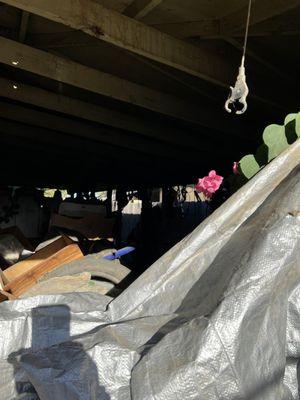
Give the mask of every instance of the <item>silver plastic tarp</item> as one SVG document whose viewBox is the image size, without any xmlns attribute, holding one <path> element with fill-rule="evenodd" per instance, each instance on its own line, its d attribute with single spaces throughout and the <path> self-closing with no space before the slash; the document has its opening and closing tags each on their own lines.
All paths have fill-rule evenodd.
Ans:
<svg viewBox="0 0 300 400">
<path fill-rule="evenodd" d="M 76 294 L 34 297 L 18 301 L 2 303 L 0 307 L 1 326 L 0 345 L 1 366 L 0 381 L 0 398 L 4 400 L 15 399 L 71 400 L 75 399 L 160 400 L 205 400 L 228 399 L 233 400 L 258 399 L 262 400 L 299 399 L 300 353 L 300 140 L 265 168 L 194 231 L 161 258 L 115 300 L 96 294 Z"/>
</svg>

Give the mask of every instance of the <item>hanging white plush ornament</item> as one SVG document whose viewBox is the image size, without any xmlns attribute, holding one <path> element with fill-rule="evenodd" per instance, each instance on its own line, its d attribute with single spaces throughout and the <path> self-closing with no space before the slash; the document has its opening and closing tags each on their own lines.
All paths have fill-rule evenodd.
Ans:
<svg viewBox="0 0 300 400">
<path fill-rule="evenodd" d="M 249 91 L 246 81 L 245 64 L 245 59 L 247 44 L 248 35 L 250 20 L 252 0 L 249 0 L 248 12 L 247 17 L 246 30 L 243 49 L 243 53 L 240 68 L 239 66 L 239 71 L 236 82 L 234 87 L 230 87 L 231 91 L 229 96 L 225 104 L 225 108 L 229 113 L 233 112 L 229 105 L 233 105 L 236 110 L 235 113 L 238 114 L 243 114 L 247 109 L 247 101 L 246 101 Z M 236 101 L 243 105 L 243 109 L 236 109 L 235 105 Z"/>
</svg>

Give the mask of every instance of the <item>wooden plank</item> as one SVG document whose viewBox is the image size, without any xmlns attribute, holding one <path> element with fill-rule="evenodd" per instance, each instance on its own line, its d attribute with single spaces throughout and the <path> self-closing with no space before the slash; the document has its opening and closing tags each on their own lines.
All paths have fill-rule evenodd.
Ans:
<svg viewBox="0 0 300 400">
<path fill-rule="evenodd" d="M 141 19 L 147 15 L 163 1 L 161 0 L 135 0 L 124 10 L 123 14 L 131 18 L 140 19 Z"/>
<path fill-rule="evenodd" d="M 187 132 L 160 122 L 160 124 L 153 120 L 143 119 L 115 110 L 106 108 L 99 105 L 88 103 L 72 98 L 58 94 L 25 84 L 0 77 L 0 84 L 1 96 L 10 99 L 19 101 L 54 111 L 84 119 L 85 120 L 137 133 L 143 136 L 153 138 L 163 142 L 176 144 L 183 148 L 203 149 L 203 144 L 199 145 L 194 142 L 192 147 L 188 141 L 182 141 L 182 137 L 187 135 Z M 234 126 L 228 126 L 228 124 L 219 122 L 215 119 L 203 118 L 203 126 L 215 127 L 216 129 L 230 133 L 234 130 Z M 13 89 L 14 85 L 17 89 Z"/>
<path fill-rule="evenodd" d="M 181 22 L 169 23 L 154 24 L 150 26 L 169 35 L 175 38 L 182 39 L 197 37 L 204 38 L 218 38 L 222 36 L 223 32 L 221 32 L 221 24 L 220 20 L 205 20 Z"/>
<path fill-rule="evenodd" d="M 83 122 L 72 119 L 68 119 L 62 116 L 58 116 L 39 111 L 33 110 L 17 105 L 4 103 L 0 101 L 0 117 L 32 125 L 67 133 L 72 136 L 86 139 L 90 139 L 96 142 L 103 143 L 116 146 L 116 148 L 122 148 L 140 152 L 140 153 L 155 156 L 159 156 L 171 159 L 180 159 L 182 155 L 182 150 L 181 146 L 176 147 L 166 143 L 146 137 L 133 135 L 129 132 L 109 129 L 90 125 Z M 198 150 L 190 148 L 190 155 L 195 157 L 199 156 L 199 151 L 203 153 L 205 150 L 205 145 L 198 145 Z"/>
<path fill-rule="evenodd" d="M 13 115 L 13 110 L 20 110 L 20 107 L 6 107 L 0 101 L 0 135 L 2 135 L 34 141 L 38 145 L 49 146 L 49 152 L 52 147 L 65 151 L 66 157 L 75 160 L 79 155 L 82 159 L 87 158 L 85 165 L 91 162 L 102 163 L 106 161 L 117 162 L 123 161 L 128 165 L 138 163 L 140 167 L 145 167 L 154 166 L 156 162 L 162 162 L 166 165 L 171 162 L 180 160 L 182 157 L 182 149 L 173 146 L 160 143 L 153 143 L 149 140 L 144 140 L 144 146 L 140 143 L 135 143 L 139 140 L 133 136 L 128 139 L 128 144 L 125 145 L 123 137 L 118 143 L 116 136 L 112 133 L 112 140 L 107 139 L 103 140 L 100 126 L 99 131 L 91 130 L 86 125 L 86 135 L 83 127 L 77 132 L 73 131 L 69 132 L 71 126 L 74 126 L 71 120 L 68 128 L 68 121 L 64 120 L 61 127 L 57 126 L 57 130 L 53 130 L 53 123 L 49 123 L 49 127 L 43 127 L 44 122 L 32 121 L 30 126 L 26 124 L 20 123 L 20 121 L 29 122 L 31 110 L 28 110 L 29 118 L 25 118 L 23 114 L 17 114 Z M 197 164 L 196 160 L 201 154 L 212 149 L 212 146 L 206 143 L 201 150 L 187 150 L 194 157 L 185 161 L 186 164 L 191 166 Z M 45 120 L 53 118 L 53 122 L 60 120 L 55 116 L 52 117 L 48 115 Z M 32 112 L 33 115 L 39 116 L 39 113 Z M 7 111 L 6 117 L 4 112 L 5 107 Z M 218 154 L 222 156 L 221 150 Z M 107 135 L 111 135 L 108 130 Z"/>
<path fill-rule="evenodd" d="M 126 113 L 111 109 L 102 106 L 84 102 L 80 100 L 51 92 L 32 86 L 0 77 L 1 96 L 33 105 L 43 108 L 84 119 L 85 120 L 94 122 L 120 129 L 123 129 L 140 134 L 147 137 L 151 137 L 168 142 L 172 142 L 185 147 L 189 143 L 182 143 L 182 136 L 185 132 L 174 129 L 168 129 L 167 126 L 162 129 L 162 125 L 149 120 L 145 124 L 145 119 L 134 117 Z M 17 89 L 12 88 L 16 85 Z"/>
<path fill-rule="evenodd" d="M 119 12 L 123 12 L 130 4 L 133 1 L 131 0 L 94 0 L 105 7 L 112 9 Z"/>
<path fill-rule="evenodd" d="M 225 57 L 204 47 L 198 47 L 174 38 L 128 17 L 107 9 L 91 0 L 54 0 L 50 1 L 44 0 L 5 0 L 5 3 L 84 32 L 94 37 L 154 60 L 198 77 L 227 89 L 229 85 L 236 79 L 236 65 L 230 57 Z M 0 45 L 2 49 L 0 62 L 12 64 L 12 57 L 21 54 L 25 61 L 14 66 L 20 68 L 19 64 L 26 65 L 26 70 L 97 93 L 146 108 L 163 114 L 190 121 L 195 120 L 195 109 L 192 105 L 168 95 L 156 91 L 92 69 L 59 57 L 27 47 L 22 49 L 14 45 L 14 53 L 8 44 L 7 39 L 1 38 Z M 263 103 L 268 106 L 285 109 L 285 107 L 265 98 L 264 90 L 259 94 L 252 91 L 251 95 L 254 99 Z M 198 121 L 203 116 L 198 107 Z M 260 91 L 260 85 L 256 85 L 256 91 Z M 9 57 L 5 54 L 9 51 Z"/>
<path fill-rule="evenodd" d="M 30 14 L 29 12 L 23 11 L 22 13 L 20 25 L 19 32 L 19 41 L 23 43 L 25 40 L 27 32 L 28 25 Z"/>
<path fill-rule="evenodd" d="M 213 38 L 211 39 L 230 36 L 239 36 L 244 35 L 247 12 L 247 7 L 243 7 L 243 8 L 219 20 L 204 20 L 173 23 L 157 24 L 153 24 L 152 27 L 175 37 L 182 39 L 190 37 Z M 266 0 L 254 2 L 251 15 L 249 35 L 257 36 L 259 34 L 255 29 L 255 25 L 270 20 L 270 19 L 283 14 L 300 6 L 300 0 Z M 284 30 L 288 30 L 288 26 L 285 26 Z M 264 31 L 261 26 L 260 31 Z"/>
<path fill-rule="evenodd" d="M 36 284 L 41 277 L 46 273 L 54 270 L 62 265 L 67 263 L 84 257 L 80 249 L 77 244 L 71 244 L 61 249 L 51 256 L 43 261 L 37 264 L 24 273 L 8 283 L 4 288 L 5 291 L 17 297 Z"/>
<path fill-rule="evenodd" d="M 279 68 L 276 67 L 272 64 L 259 55 L 249 47 L 249 44 L 247 47 L 247 57 L 249 57 L 256 61 L 260 64 L 262 65 L 270 71 L 285 81 L 294 86 L 296 84 L 295 83 L 292 77 L 284 72 Z M 234 47 L 241 51 L 243 50 L 243 44 L 233 38 L 225 38 L 225 41 L 230 44 Z"/>
<path fill-rule="evenodd" d="M 0 36 L 0 62 L 42 76 L 102 95 L 135 105 L 153 111 L 173 117 L 189 121 L 200 123 L 202 114 L 204 120 L 206 111 L 201 112 L 198 107 L 178 98 L 125 80 L 103 72 L 85 66 L 72 61 L 31 47 Z"/>
<path fill-rule="evenodd" d="M 203 107 L 199 108 L 196 104 L 188 103 L 178 98 L 139 85 L 113 76 L 43 51 L 24 45 L 0 36 L 0 62 L 52 79 L 100 94 L 104 95 L 142 107 L 179 119 L 218 129 L 216 123 L 223 132 L 222 126 L 230 125 L 230 121 L 223 119 L 215 118 L 215 113 Z M 285 108 L 280 105 L 256 95 L 252 95 L 255 99 L 273 107 L 280 108 Z M 236 66 L 232 70 L 232 72 L 236 70 Z"/>
<path fill-rule="evenodd" d="M 59 132 L 22 124 L 13 121 L 5 120 L 0 118 L 0 137 L 2 144 L 12 146 L 14 155 L 17 150 L 24 154 L 26 153 L 25 148 L 32 156 L 26 162 L 25 170 L 36 162 L 39 165 L 38 170 L 33 174 L 43 177 L 43 173 L 47 174 L 51 172 L 50 176 L 61 168 L 60 164 L 53 166 L 53 160 L 55 156 L 58 162 L 68 166 L 61 174 L 58 179 L 51 178 L 51 184 L 58 182 L 77 182 L 84 173 L 85 179 L 80 183 L 84 185 L 92 179 L 106 183 L 111 182 L 111 178 L 115 183 L 117 175 L 115 169 L 117 164 L 124 160 L 121 172 L 129 177 L 144 175 L 151 168 L 152 174 L 160 174 L 163 167 L 164 173 L 174 174 L 174 165 L 178 165 L 178 163 L 171 162 L 168 157 L 160 158 L 156 156 L 139 153 L 134 151 L 73 136 L 71 141 L 67 134 Z M 187 159 L 184 164 L 184 168 L 193 170 L 203 162 L 198 159 Z M 21 168 L 23 162 L 23 154 L 15 156 L 17 165 Z M 72 169 L 77 171 L 73 178 L 71 173 Z M 228 148 L 231 154 L 232 149 Z M 5 165 L 2 157 L 2 164 Z M 82 164 L 85 168 L 82 171 Z M 27 171 L 26 175 L 31 174 Z"/>
<path fill-rule="evenodd" d="M 220 22 L 216 20 L 217 21 L 198 21 L 158 24 L 152 25 L 153 27 L 174 37 L 181 39 L 193 39 L 197 38 L 202 39 L 210 39 L 212 40 L 228 38 L 244 38 L 245 32 L 241 30 L 232 32 L 221 31 L 221 27 Z M 259 24 L 251 26 L 249 32 L 249 37 L 263 37 L 275 35 L 290 36 L 295 36 L 300 35 L 299 22 L 294 20 L 291 25 L 285 24 L 281 21 L 272 19 Z"/>
<path fill-rule="evenodd" d="M 213 53 L 206 49 L 201 49 L 188 43 L 178 40 L 159 31 L 102 6 L 91 0 L 30 0 L 5 0 L 4 3 L 24 10 L 84 32 L 94 37 L 154 60 L 199 77 L 220 86 L 227 87 L 234 77 L 235 69 L 229 59 Z"/>
<path fill-rule="evenodd" d="M 169 78 L 187 88 L 192 92 L 190 93 L 196 93 L 202 97 L 209 99 L 214 103 L 218 105 L 218 100 L 214 94 L 208 93 L 208 90 L 203 90 L 199 88 L 194 84 L 188 82 L 186 78 L 180 77 L 180 71 L 170 71 L 160 64 L 156 63 L 153 61 L 145 58 L 138 55 L 132 54 L 132 57 L 136 59 L 140 63 L 152 68 L 152 69 L 157 71 L 161 74 Z M 215 123 L 212 121 L 213 125 Z M 212 127 L 212 125 L 209 126 Z"/>
<path fill-rule="evenodd" d="M 267 36 L 274 35 L 278 36 L 283 35 L 281 36 L 292 35 L 299 35 L 300 30 L 299 21 L 300 11 L 300 7 L 299 9 L 293 10 L 282 15 L 266 20 L 251 27 L 249 34 L 251 36 Z"/>
<path fill-rule="evenodd" d="M 206 130 L 204 129 L 196 134 L 188 133 L 175 127 L 165 126 L 152 120 L 145 123 L 145 119 L 134 118 L 124 113 L 118 111 L 107 109 L 98 105 L 86 103 L 79 100 L 60 95 L 21 83 L 10 80 L 4 78 L 0 78 L 0 86 L 1 96 L 16 100 L 68 114 L 95 122 L 109 125 L 118 128 L 128 130 L 162 141 L 169 143 L 173 143 L 182 147 L 201 151 L 205 150 L 205 144 L 203 141 L 198 145 L 196 140 L 200 133 L 204 139 Z M 220 113 L 217 119 L 215 112 L 206 108 L 186 103 L 176 99 L 179 103 L 176 110 L 182 106 L 176 117 L 181 117 L 186 119 L 195 124 L 219 131 L 221 136 L 222 131 L 234 136 L 240 136 L 240 132 L 248 129 L 237 122 L 233 122 Z M 188 135 L 190 140 L 181 140 Z M 187 115 L 183 116 L 184 109 L 187 111 Z M 26 52 L 23 52 L 24 56 L 26 59 Z M 42 54 L 39 60 L 43 60 Z M 160 99 L 163 101 L 163 94 Z M 251 131 L 251 127 L 249 127 L 249 133 Z M 0 53 L 0 61 L 2 54 Z M 33 66 L 32 70 L 36 70 Z M 12 57 L 16 55 L 15 52 Z"/>
<path fill-rule="evenodd" d="M 25 260 L 19 262 L 15 264 L 3 271 L 3 275 L 5 282 L 9 283 L 23 274 L 29 271 L 34 267 L 68 245 L 72 243 L 72 240 L 65 236 L 62 237 L 51 243 L 34 254 Z"/>
<path fill-rule="evenodd" d="M 300 0 L 265 0 L 263 1 L 255 1 L 253 5 L 251 13 L 250 26 L 252 26 L 266 20 L 285 13 L 290 10 L 300 7 Z M 245 29 L 248 5 L 243 8 L 234 13 L 233 13 L 226 17 L 221 20 L 221 32 L 226 35 L 230 34 L 232 32 L 240 31 L 244 31 Z"/>
</svg>

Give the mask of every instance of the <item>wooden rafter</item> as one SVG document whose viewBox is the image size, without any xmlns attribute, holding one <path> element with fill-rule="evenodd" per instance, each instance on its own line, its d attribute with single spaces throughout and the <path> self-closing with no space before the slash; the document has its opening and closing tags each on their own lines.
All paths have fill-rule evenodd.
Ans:
<svg viewBox="0 0 300 400">
<path fill-rule="evenodd" d="M 123 14 L 129 17 L 137 19 L 141 19 L 147 15 L 163 1 L 164 0 L 135 0 L 124 10 Z"/>
<path fill-rule="evenodd" d="M 263 57 L 259 55 L 248 46 L 247 49 L 247 58 L 249 57 L 256 61 L 265 67 L 274 74 L 293 86 L 295 85 L 295 81 L 294 80 L 291 76 L 284 72 L 279 68 L 275 66 L 271 63 L 263 58 Z M 230 44 L 237 49 L 241 51 L 242 51 L 243 47 L 242 43 L 237 40 L 233 38 L 225 38 L 225 41 Z"/>
<path fill-rule="evenodd" d="M 121 48 L 146 57 L 198 77 L 227 89 L 229 84 L 235 79 L 236 65 L 233 60 L 218 53 L 205 48 L 200 48 L 172 37 L 132 19 L 106 8 L 91 0 L 42 0 L 3 0 L 7 4 L 24 10 L 84 32 L 92 36 Z M 285 108 L 268 99 L 255 92 L 252 97 L 266 105 L 278 108 Z M 162 113 L 170 112 L 171 109 L 173 115 L 182 115 L 182 110 L 172 106 L 169 110 L 164 110 L 164 101 L 160 104 L 157 104 L 157 108 L 161 108 Z M 106 83 L 110 90 L 112 80 L 108 79 Z M 256 89 L 259 93 L 259 84 Z"/>
<path fill-rule="evenodd" d="M 274 17 L 285 13 L 290 10 L 300 7 L 300 0 L 259 0 L 254 2 L 251 13 L 251 20 L 250 22 L 251 26 L 255 25 L 259 23 L 267 20 Z M 245 26 L 247 11 L 247 5 L 246 7 L 224 18 L 221 22 L 221 31 L 229 33 L 244 30 Z"/>
<path fill-rule="evenodd" d="M 115 146 L 117 148 L 131 150 L 143 154 L 173 159 L 180 159 L 183 151 L 179 147 L 157 141 L 124 131 L 116 130 L 109 130 L 106 128 L 92 125 L 72 119 L 47 113 L 43 111 L 31 110 L 21 105 L 9 104 L 0 101 L 0 117 L 35 126 L 65 133 L 75 138 L 82 138 L 90 140 L 96 144 L 100 143 L 101 145 L 106 144 Z M 201 154 L 199 150 L 189 150 L 192 160 Z M 203 147 L 202 152 L 208 150 Z"/>
<path fill-rule="evenodd" d="M 244 35 L 245 20 L 247 13 L 247 8 L 245 7 L 227 16 L 220 20 L 208 20 L 190 21 L 179 23 L 153 24 L 153 27 L 170 35 L 181 39 L 191 37 L 214 38 L 230 36 L 239 36 Z M 252 13 L 250 24 L 251 28 L 248 35 L 258 36 L 263 33 L 270 32 L 270 29 L 261 26 L 258 32 L 255 28 L 255 25 L 267 21 L 283 14 L 300 6 L 300 0 L 266 0 L 253 2 Z M 286 24 L 282 29 L 287 32 L 292 30 Z"/>
<path fill-rule="evenodd" d="M 46 150 L 52 146 L 56 146 L 70 152 L 71 154 L 73 151 L 75 155 L 79 153 L 86 153 L 89 159 L 97 160 L 97 159 L 121 161 L 135 160 L 144 165 L 151 165 L 152 161 L 156 162 L 159 158 L 152 155 L 143 154 L 133 150 L 124 148 L 110 144 L 101 142 L 72 135 L 68 135 L 64 132 L 40 127 L 6 119 L 0 117 L 0 136 L 2 141 L 4 135 L 25 139 L 27 138 L 38 143 L 44 144 Z"/>
<path fill-rule="evenodd" d="M 135 20 L 108 9 L 91 0 L 12 0 L 4 0 L 4 3 L 21 9 L 81 31 L 102 40 L 159 62 L 196 76 L 213 83 L 227 88 L 234 77 L 234 67 L 228 59 L 174 38 Z"/>
<path fill-rule="evenodd" d="M 143 137 L 150 138 L 156 141 L 173 145 L 178 146 L 182 149 L 193 149 L 197 151 L 205 151 L 206 147 L 202 140 L 198 144 L 199 135 L 203 138 L 211 135 L 207 131 L 206 127 L 217 129 L 214 137 L 224 137 L 224 133 L 230 137 L 233 136 L 239 137 L 241 130 L 247 133 L 247 128 L 239 126 L 237 123 L 233 125 L 228 124 L 224 121 L 219 122 L 212 119 L 210 125 L 208 120 L 204 128 L 194 133 L 190 133 L 185 130 L 171 126 L 167 123 L 157 122 L 152 118 L 148 120 L 119 111 L 103 107 L 99 105 L 93 104 L 42 89 L 26 84 L 12 80 L 0 78 L 0 84 L 1 96 L 8 99 L 35 106 L 43 109 L 57 112 L 91 122 L 135 133 Z M 249 130 L 249 139 L 251 139 L 250 133 L 252 128 L 248 126 Z M 189 140 L 182 141 L 183 136 Z"/>
<path fill-rule="evenodd" d="M 134 83 L 77 63 L 69 60 L 2 37 L 0 37 L 0 62 L 42 76 L 108 97 L 135 105 L 153 111 L 173 117 L 200 123 L 201 121 L 200 115 L 201 111 L 198 107 L 194 107 L 183 100 Z M 203 120 L 209 120 L 205 112 L 203 112 Z"/>
<path fill-rule="evenodd" d="M 93 104 L 42 89 L 26 84 L 10 80 L 4 78 L 0 78 L 1 95 L 6 98 L 35 106 L 75 117 L 88 121 L 136 133 L 140 135 L 180 146 L 184 148 L 189 148 L 189 141 L 182 143 L 182 137 L 185 133 L 179 129 L 169 128 L 152 120 L 145 123 L 145 119 L 134 117 L 126 113 L 104 107 L 99 105 Z"/>
<path fill-rule="evenodd" d="M 19 41 L 23 43 L 26 37 L 28 25 L 30 14 L 30 13 L 26 11 L 22 11 L 21 22 L 20 20 L 19 37 Z"/>
<path fill-rule="evenodd" d="M 277 16 L 267 20 L 262 23 L 257 24 L 251 27 L 250 34 L 252 36 L 264 36 L 277 35 L 275 36 L 281 35 L 285 36 L 286 35 L 299 35 L 300 30 L 299 19 L 300 9 L 298 10 L 293 10 L 283 15 Z"/>
<path fill-rule="evenodd" d="M 92 92 L 98 94 L 106 96 L 168 116 L 190 122 L 194 124 L 223 132 L 228 132 L 234 134 L 240 129 L 229 121 L 224 118 L 215 118 L 215 112 L 205 107 L 197 105 L 167 94 L 133 83 L 98 70 L 93 69 L 69 60 L 25 45 L 0 36 L 0 62 L 11 66 L 20 69 Z M 171 137 L 171 133 L 166 132 L 166 137 Z M 34 95 L 31 91 L 30 95 L 31 99 Z M 173 134 L 178 137 L 179 141 L 180 134 Z M 101 109 L 99 109 L 99 115 L 101 115 Z"/>
<path fill-rule="evenodd" d="M 220 37 L 223 33 L 221 30 L 221 24 L 219 20 L 199 20 L 195 21 L 189 21 L 183 22 L 167 23 L 153 24 L 152 27 L 156 29 L 172 36 L 173 37 L 181 39 L 196 37 L 207 38 L 212 39 Z M 240 36 L 240 33 L 237 35 Z"/>
</svg>

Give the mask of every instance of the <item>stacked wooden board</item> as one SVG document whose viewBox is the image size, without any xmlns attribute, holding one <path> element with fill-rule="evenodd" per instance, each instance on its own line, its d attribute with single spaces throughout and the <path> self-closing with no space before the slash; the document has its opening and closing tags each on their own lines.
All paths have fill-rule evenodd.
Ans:
<svg viewBox="0 0 300 400">
<path fill-rule="evenodd" d="M 83 254 L 78 245 L 72 242 L 72 240 L 65 236 L 60 237 L 25 260 L 17 263 L 3 271 L 1 271 L 1 279 L 0 283 L 1 287 L 0 296 L 0 301 L 17 298 L 37 283 L 42 276 L 69 262 L 83 258 Z"/>
</svg>

